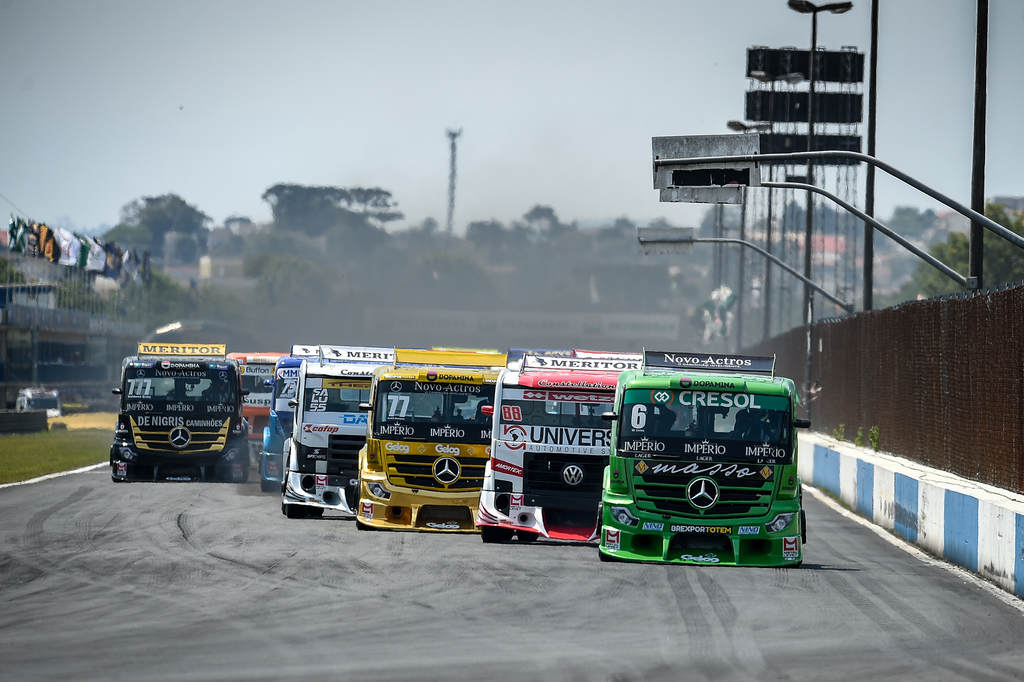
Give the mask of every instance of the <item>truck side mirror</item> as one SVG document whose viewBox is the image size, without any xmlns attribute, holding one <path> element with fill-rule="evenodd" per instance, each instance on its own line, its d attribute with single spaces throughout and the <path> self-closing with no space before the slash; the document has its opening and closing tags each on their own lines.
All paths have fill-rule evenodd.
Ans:
<svg viewBox="0 0 1024 682">
<path fill-rule="evenodd" d="M 606 421 L 615 421 L 617 418 L 617 413 L 613 411 L 609 411 L 601 414 L 600 418 Z"/>
<path fill-rule="evenodd" d="M 494 412 L 494 405 L 483 405 L 480 409 L 481 414 L 489 417 L 493 416 Z"/>
<path fill-rule="evenodd" d="M 117 395 L 121 395 L 122 391 L 120 387 L 114 387 L 111 392 L 112 394 Z"/>
<path fill-rule="evenodd" d="M 293 408 L 298 406 L 298 402 L 296 399 L 292 399 L 288 401 L 288 405 Z"/>
<path fill-rule="evenodd" d="M 359 404 L 359 410 L 364 411 L 369 411 L 371 408 L 371 404 L 368 402 L 363 402 Z"/>
<path fill-rule="evenodd" d="M 793 422 L 794 428 L 811 428 L 811 419 L 796 418 Z"/>
</svg>

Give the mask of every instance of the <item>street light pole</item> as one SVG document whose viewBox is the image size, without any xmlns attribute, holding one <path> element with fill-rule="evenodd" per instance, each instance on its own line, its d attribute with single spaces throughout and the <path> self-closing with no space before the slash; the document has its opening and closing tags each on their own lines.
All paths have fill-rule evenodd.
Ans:
<svg viewBox="0 0 1024 682">
<path fill-rule="evenodd" d="M 814 151 L 814 133 L 815 109 L 814 104 L 816 77 L 815 61 L 817 42 L 817 9 L 812 14 L 812 30 L 811 47 L 808 58 L 809 72 L 808 120 L 807 147 L 808 151 Z M 813 206 L 813 194 L 808 193 L 806 199 L 805 220 L 804 263 L 804 274 L 807 279 L 811 279 L 812 275 Z M 805 285 L 803 304 L 807 325 L 813 324 L 813 300 L 810 287 Z M 813 159 L 808 158 L 806 176 L 806 183 L 814 185 L 814 174 Z"/>
<path fill-rule="evenodd" d="M 976 76 L 975 87 L 971 209 L 979 213 L 984 214 L 986 138 L 987 58 L 988 9 L 989 5 L 988 0 L 977 0 Z M 971 225 L 969 244 L 969 275 L 976 278 L 979 288 L 983 282 L 983 245 L 984 227 L 975 220 Z"/>
<path fill-rule="evenodd" d="M 697 243 L 728 244 L 737 244 L 755 251 L 771 261 L 787 272 L 800 280 L 827 299 L 848 313 L 852 313 L 854 308 L 853 304 L 845 302 L 810 280 L 805 279 L 800 272 L 758 245 L 748 241 L 734 238 L 699 238 L 694 236 L 693 228 L 669 228 L 637 227 L 637 234 L 638 243 L 643 247 L 660 246 L 687 246 Z"/>
<path fill-rule="evenodd" d="M 834 2 L 818 6 L 807 0 L 789 0 L 788 6 L 796 12 L 812 14 L 812 27 L 811 48 L 808 56 L 809 76 L 807 152 L 814 152 L 814 118 L 815 108 L 814 103 L 816 78 L 817 16 L 819 12 L 826 11 L 838 14 L 848 11 L 853 7 L 852 2 Z M 807 355 L 806 384 L 809 391 L 812 382 L 813 344 L 813 299 L 811 287 L 804 285 L 804 307 L 807 330 Z M 813 194 L 808 191 L 805 220 L 805 233 L 804 274 L 807 281 L 811 280 L 811 261 L 813 230 Z M 813 157 L 808 157 L 806 183 L 813 185 Z M 808 402 L 808 418 L 811 414 L 810 402 Z"/>
<path fill-rule="evenodd" d="M 879 0 L 872 0 L 871 11 L 871 21 L 868 107 L 867 154 L 873 158 L 876 154 L 876 116 L 877 74 L 878 24 L 878 9 Z M 863 310 L 868 311 L 873 309 L 873 271 L 874 229 L 870 224 L 864 223 L 863 278 Z M 866 174 L 866 187 L 865 214 L 874 217 L 875 212 L 875 168 L 869 164 Z"/>
</svg>

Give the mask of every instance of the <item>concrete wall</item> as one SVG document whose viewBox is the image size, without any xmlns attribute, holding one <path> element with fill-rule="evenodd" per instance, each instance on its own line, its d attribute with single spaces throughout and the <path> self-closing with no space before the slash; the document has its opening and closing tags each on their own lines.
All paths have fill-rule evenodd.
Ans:
<svg viewBox="0 0 1024 682">
<path fill-rule="evenodd" d="M 935 555 L 981 575 L 1020 597 L 1024 597 L 1024 495 L 968 480 L 903 458 L 837 441 L 819 433 L 800 434 L 800 475 L 804 481 L 837 497 L 853 511 Z M 808 524 L 813 534 L 813 523 Z"/>
</svg>

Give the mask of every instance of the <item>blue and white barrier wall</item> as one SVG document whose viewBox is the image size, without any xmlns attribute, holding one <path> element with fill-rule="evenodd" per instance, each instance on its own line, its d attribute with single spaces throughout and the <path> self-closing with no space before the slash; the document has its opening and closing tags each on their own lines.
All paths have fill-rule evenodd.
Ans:
<svg viewBox="0 0 1024 682">
<path fill-rule="evenodd" d="M 1020 597 L 1024 597 L 1024 495 L 968 480 L 900 457 L 837 441 L 820 433 L 801 433 L 799 443 L 799 470 L 802 480 L 837 497 L 855 512 L 933 554 L 979 574 Z M 809 523 L 809 530 L 813 535 L 813 523 Z"/>
</svg>

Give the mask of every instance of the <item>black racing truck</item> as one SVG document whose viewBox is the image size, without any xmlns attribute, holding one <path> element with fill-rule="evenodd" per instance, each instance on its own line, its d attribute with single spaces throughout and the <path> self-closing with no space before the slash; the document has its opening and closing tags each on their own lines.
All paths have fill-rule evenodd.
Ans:
<svg viewBox="0 0 1024 682">
<path fill-rule="evenodd" d="M 249 459 L 247 438 L 248 426 L 242 415 L 242 392 L 238 362 L 226 358 L 224 344 L 140 343 L 137 355 L 125 358 L 122 364 L 121 383 L 112 393 L 120 396 L 120 406 L 110 456 L 112 481 L 221 481 L 241 483 L 248 479 Z"/>
</svg>

